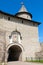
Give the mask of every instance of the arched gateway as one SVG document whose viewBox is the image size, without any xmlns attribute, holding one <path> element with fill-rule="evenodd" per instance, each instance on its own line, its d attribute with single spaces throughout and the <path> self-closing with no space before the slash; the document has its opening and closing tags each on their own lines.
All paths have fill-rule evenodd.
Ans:
<svg viewBox="0 0 43 65">
<path fill-rule="evenodd" d="M 8 56 L 7 59 L 8 63 L 10 61 L 22 61 L 22 56 L 23 48 L 21 44 L 13 43 L 15 44 L 10 44 L 7 48 L 7 52 Z"/>
</svg>

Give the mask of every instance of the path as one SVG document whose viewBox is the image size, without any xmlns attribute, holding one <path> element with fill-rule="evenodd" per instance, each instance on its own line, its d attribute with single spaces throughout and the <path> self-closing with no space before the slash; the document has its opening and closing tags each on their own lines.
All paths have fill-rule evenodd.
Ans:
<svg viewBox="0 0 43 65">
<path fill-rule="evenodd" d="M 16 62 L 8 62 L 8 64 L 6 65 L 43 65 L 42 63 L 38 63 L 26 62 L 14 61 Z"/>
</svg>

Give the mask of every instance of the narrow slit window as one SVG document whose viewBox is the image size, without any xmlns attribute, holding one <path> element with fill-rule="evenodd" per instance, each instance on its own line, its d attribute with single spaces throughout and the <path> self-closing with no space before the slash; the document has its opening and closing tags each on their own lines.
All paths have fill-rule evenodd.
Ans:
<svg viewBox="0 0 43 65">
<path fill-rule="evenodd" d="M 23 24 L 23 19 L 22 22 Z"/>
<path fill-rule="evenodd" d="M 35 23 L 33 23 L 33 26 L 35 26 Z"/>
<path fill-rule="evenodd" d="M 10 20 L 10 17 L 8 17 L 8 20 Z"/>
</svg>

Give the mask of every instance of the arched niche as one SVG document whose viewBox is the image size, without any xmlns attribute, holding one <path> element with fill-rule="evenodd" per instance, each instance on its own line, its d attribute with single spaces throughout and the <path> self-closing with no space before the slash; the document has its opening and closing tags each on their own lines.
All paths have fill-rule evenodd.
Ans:
<svg viewBox="0 0 43 65">
<path fill-rule="evenodd" d="M 21 43 L 22 37 L 20 32 L 16 30 L 14 31 L 12 31 L 10 37 L 9 35 L 10 43 L 16 42 L 17 43 Z"/>
</svg>

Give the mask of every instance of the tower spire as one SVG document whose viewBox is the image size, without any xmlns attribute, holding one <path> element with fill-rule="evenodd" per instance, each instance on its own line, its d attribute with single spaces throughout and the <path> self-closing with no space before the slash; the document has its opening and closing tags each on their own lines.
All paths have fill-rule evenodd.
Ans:
<svg viewBox="0 0 43 65">
<path fill-rule="evenodd" d="M 28 13 L 27 9 L 25 7 L 23 2 L 21 2 L 21 7 L 17 14 L 16 15 L 16 16 L 26 19 L 30 19 L 30 21 L 32 17 L 31 13 Z"/>
<path fill-rule="evenodd" d="M 21 2 L 22 7 L 20 8 L 19 12 L 28 12 L 26 8 L 25 7 L 23 2 Z"/>
</svg>

